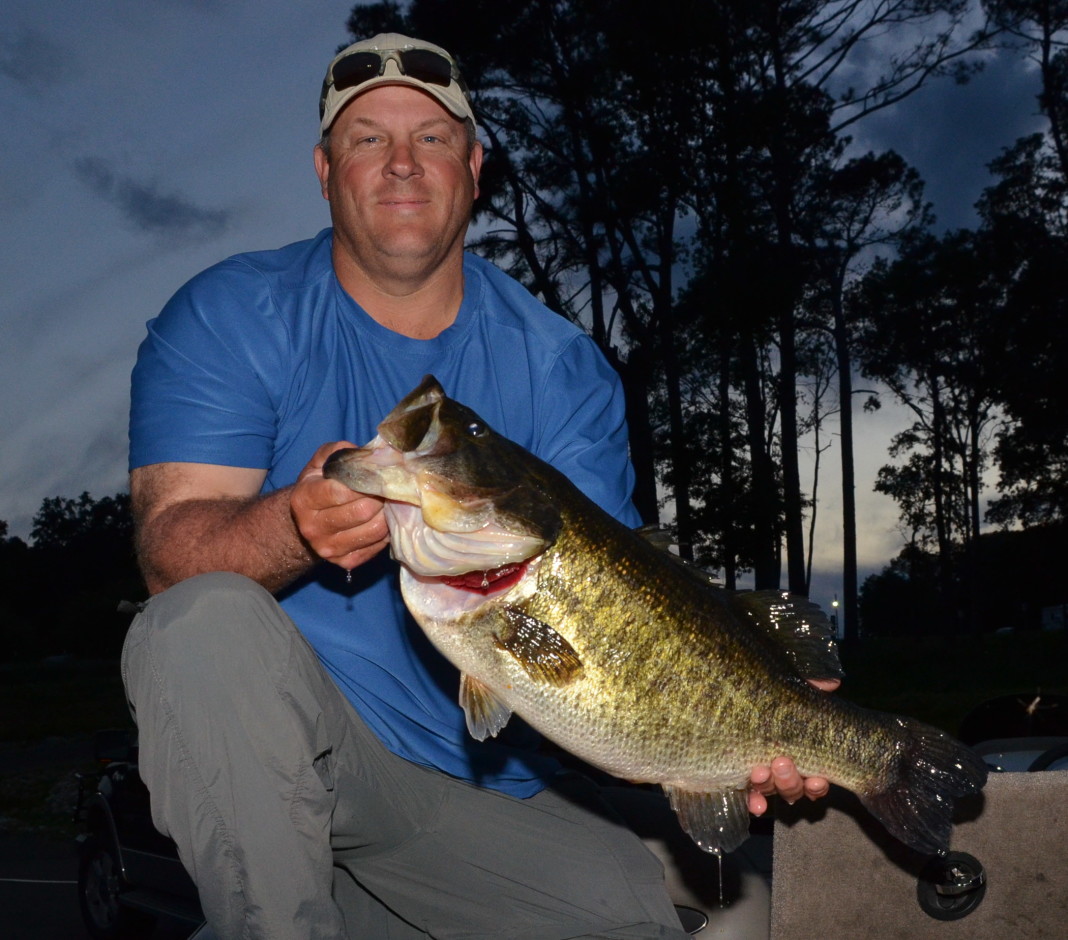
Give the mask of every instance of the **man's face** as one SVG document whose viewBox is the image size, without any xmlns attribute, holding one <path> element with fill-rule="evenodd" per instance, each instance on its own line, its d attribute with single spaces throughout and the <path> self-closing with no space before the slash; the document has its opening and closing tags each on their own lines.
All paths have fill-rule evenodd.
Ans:
<svg viewBox="0 0 1068 940">
<path fill-rule="evenodd" d="M 335 233 L 335 256 L 340 264 L 355 266 L 364 277 L 418 280 L 432 274 L 451 255 L 459 256 L 476 192 L 482 153 L 479 143 L 469 152 L 465 127 L 430 96 L 410 86 L 388 85 L 371 89 L 348 104 L 331 127 L 329 162 L 317 147 L 314 157 L 324 196 L 330 201 Z"/>
</svg>

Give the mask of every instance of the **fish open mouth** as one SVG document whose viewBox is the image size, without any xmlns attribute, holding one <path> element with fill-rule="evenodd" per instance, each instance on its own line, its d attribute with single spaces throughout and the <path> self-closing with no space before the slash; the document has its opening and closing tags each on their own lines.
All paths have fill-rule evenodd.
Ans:
<svg viewBox="0 0 1068 940">
<path fill-rule="evenodd" d="M 485 595 L 506 590 L 520 581 L 527 571 L 527 562 L 506 564 L 492 569 L 467 572 L 463 574 L 442 576 L 438 578 L 440 582 L 454 588 Z"/>
</svg>

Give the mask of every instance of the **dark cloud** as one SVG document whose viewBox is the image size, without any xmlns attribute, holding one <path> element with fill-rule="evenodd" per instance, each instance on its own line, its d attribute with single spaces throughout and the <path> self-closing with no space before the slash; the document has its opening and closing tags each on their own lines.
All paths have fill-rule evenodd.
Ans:
<svg viewBox="0 0 1068 940">
<path fill-rule="evenodd" d="M 57 45 L 39 32 L 23 28 L 0 31 L 0 74 L 32 91 L 46 84 L 54 87 L 58 71 L 64 73 L 63 77 L 69 79 L 73 59 Z M 64 61 L 64 69 L 57 70 L 56 65 L 60 61 Z"/>
<path fill-rule="evenodd" d="M 118 172 L 101 159 L 92 157 L 82 157 L 75 161 L 74 168 L 77 175 L 93 192 L 119 209 L 124 218 L 140 230 L 171 240 L 200 240 L 220 234 L 230 225 L 231 214 L 224 210 L 199 207 L 180 195 L 162 192 L 154 183 L 143 182 Z"/>
<path fill-rule="evenodd" d="M 939 228 L 973 227 L 979 221 L 973 206 L 984 189 L 995 182 L 986 165 L 1019 137 L 1042 130 L 1048 124 L 1038 112 L 1039 75 L 1027 60 L 1004 51 L 987 62 L 986 68 L 964 85 L 943 79 L 932 82 L 897 107 L 871 116 L 864 124 L 863 143 L 896 150 L 918 169 L 925 180 L 927 198 L 934 203 Z"/>
</svg>

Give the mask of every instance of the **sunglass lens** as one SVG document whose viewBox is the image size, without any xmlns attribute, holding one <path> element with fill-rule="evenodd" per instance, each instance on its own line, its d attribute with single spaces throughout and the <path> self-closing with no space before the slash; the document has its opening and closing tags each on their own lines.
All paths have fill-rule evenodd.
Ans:
<svg viewBox="0 0 1068 940">
<path fill-rule="evenodd" d="M 340 91 L 353 87 L 378 75 L 381 67 L 381 59 L 377 52 L 356 52 L 338 61 L 332 69 L 333 84 L 336 90 Z"/>
<path fill-rule="evenodd" d="M 405 73 L 419 80 L 447 87 L 452 79 L 452 69 L 450 61 L 441 55 L 430 50 L 422 49 L 403 50 L 399 54 Z"/>
</svg>

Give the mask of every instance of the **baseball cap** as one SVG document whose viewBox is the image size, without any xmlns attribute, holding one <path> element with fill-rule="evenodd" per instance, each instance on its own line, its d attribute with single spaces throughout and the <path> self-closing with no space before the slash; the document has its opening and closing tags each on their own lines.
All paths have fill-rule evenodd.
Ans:
<svg viewBox="0 0 1068 940">
<path fill-rule="evenodd" d="M 395 33 L 384 33 L 348 46 L 331 61 L 324 79 L 320 101 L 321 133 L 326 133 L 344 106 L 356 96 L 376 86 L 386 84 L 413 86 L 431 95 L 457 118 L 475 120 L 468 91 L 455 61 L 447 51 L 436 45 Z"/>
</svg>

